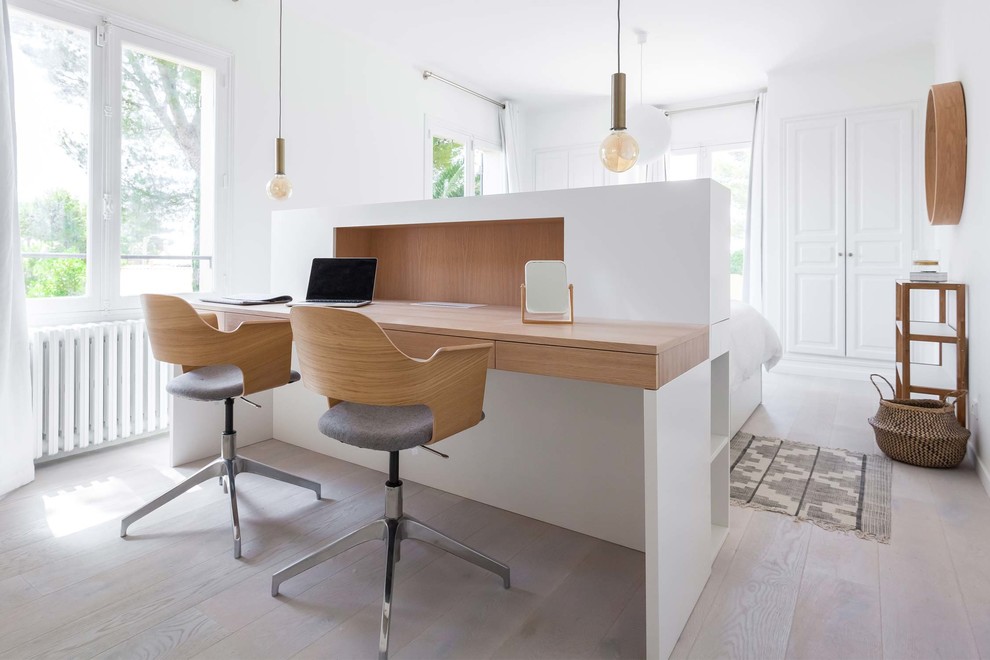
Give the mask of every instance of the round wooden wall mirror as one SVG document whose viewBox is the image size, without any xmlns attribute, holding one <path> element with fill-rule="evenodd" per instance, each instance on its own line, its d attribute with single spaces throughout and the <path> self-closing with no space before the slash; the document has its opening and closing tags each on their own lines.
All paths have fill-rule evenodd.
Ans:
<svg viewBox="0 0 990 660">
<path fill-rule="evenodd" d="M 967 126 L 964 91 L 960 81 L 931 86 L 928 97 L 925 139 L 925 178 L 928 218 L 932 225 L 951 225 L 960 223 L 965 191 L 967 151 Z"/>
</svg>

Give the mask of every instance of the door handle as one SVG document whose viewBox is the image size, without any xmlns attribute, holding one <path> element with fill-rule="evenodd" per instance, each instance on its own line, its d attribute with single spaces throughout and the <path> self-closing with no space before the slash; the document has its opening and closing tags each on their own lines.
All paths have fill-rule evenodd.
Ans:
<svg viewBox="0 0 990 660">
<path fill-rule="evenodd" d="M 845 256 L 843 252 L 838 252 L 838 256 L 841 257 Z"/>
</svg>

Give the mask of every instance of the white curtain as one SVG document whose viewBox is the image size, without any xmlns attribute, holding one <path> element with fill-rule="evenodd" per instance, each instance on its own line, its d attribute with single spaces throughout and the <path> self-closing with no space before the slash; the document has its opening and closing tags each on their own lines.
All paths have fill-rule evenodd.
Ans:
<svg viewBox="0 0 990 660">
<path fill-rule="evenodd" d="M 33 450 L 33 426 L 28 339 L 16 195 L 16 151 L 14 125 L 14 106 L 10 34 L 6 0 L 0 0 L 0 43 L 0 154 L 0 421 L 0 496 L 34 479 Z"/>
<path fill-rule="evenodd" d="M 505 169 L 506 192 L 511 193 L 520 192 L 519 115 L 518 109 L 514 103 L 506 102 L 505 108 L 500 111 L 499 118 Z"/>
<path fill-rule="evenodd" d="M 743 300 L 758 310 L 763 309 L 763 253 L 764 231 L 765 194 L 766 130 L 766 105 L 767 93 L 762 91 L 757 98 L 755 104 L 748 214 L 746 226 L 743 278 Z"/>
<path fill-rule="evenodd" d="M 665 155 L 657 159 L 644 165 L 645 171 L 644 182 L 667 182 L 666 159 Z"/>
</svg>

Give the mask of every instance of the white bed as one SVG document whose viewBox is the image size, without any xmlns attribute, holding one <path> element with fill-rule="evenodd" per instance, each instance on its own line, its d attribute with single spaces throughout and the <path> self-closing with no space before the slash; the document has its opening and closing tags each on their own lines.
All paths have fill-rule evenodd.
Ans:
<svg viewBox="0 0 990 660">
<path fill-rule="evenodd" d="M 756 309 L 745 303 L 733 300 L 731 304 L 730 317 L 729 385 L 730 391 L 730 437 L 734 436 L 762 402 L 762 367 L 771 370 L 782 356 L 782 346 L 778 335 L 766 319 Z"/>
</svg>

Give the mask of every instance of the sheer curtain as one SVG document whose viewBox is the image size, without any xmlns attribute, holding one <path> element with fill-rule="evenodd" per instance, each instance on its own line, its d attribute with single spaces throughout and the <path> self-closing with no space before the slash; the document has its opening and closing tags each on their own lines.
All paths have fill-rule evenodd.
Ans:
<svg viewBox="0 0 990 660">
<path fill-rule="evenodd" d="M 758 95 L 755 104 L 748 211 L 746 227 L 743 275 L 743 300 L 762 312 L 763 302 L 763 253 L 765 189 L 766 109 L 767 92 L 763 92 Z"/>
<path fill-rule="evenodd" d="M 519 116 L 518 109 L 514 103 L 506 102 L 504 107 L 499 114 L 499 119 L 505 168 L 506 192 L 511 193 L 520 192 Z"/>
<path fill-rule="evenodd" d="M 33 425 L 28 339 L 16 195 L 16 157 L 11 50 L 7 0 L 0 0 L 0 108 L 0 421 L 0 492 L 0 496 L 32 480 L 34 476 L 32 437 Z"/>
</svg>

